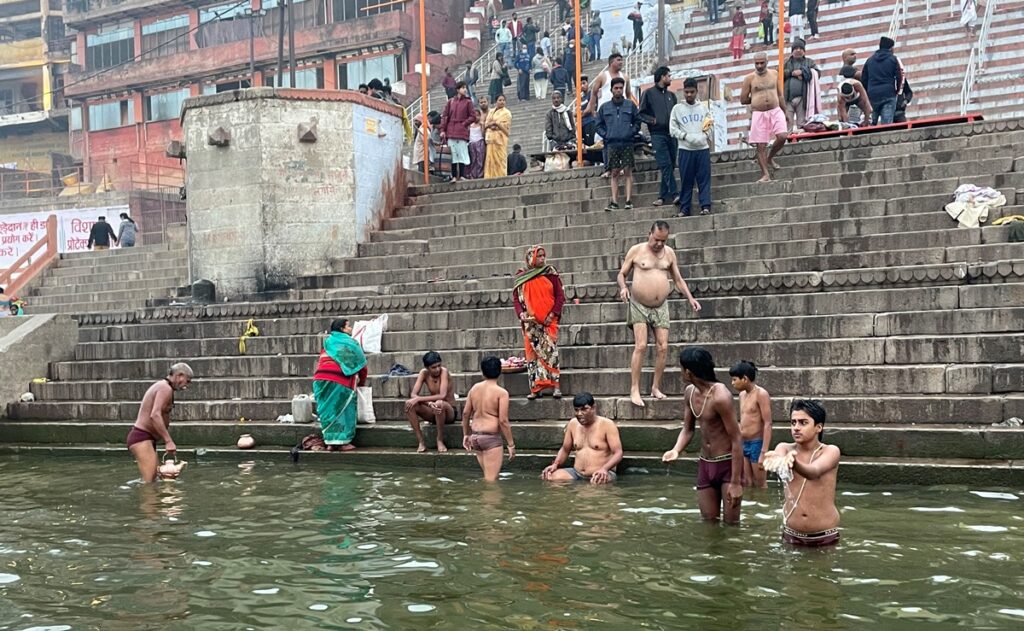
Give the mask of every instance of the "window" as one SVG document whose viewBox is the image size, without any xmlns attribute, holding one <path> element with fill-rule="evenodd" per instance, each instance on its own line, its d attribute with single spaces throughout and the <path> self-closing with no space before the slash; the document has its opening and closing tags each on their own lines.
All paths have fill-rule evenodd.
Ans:
<svg viewBox="0 0 1024 631">
<path fill-rule="evenodd" d="M 295 0 L 293 11 L 296 30 L 304 29 L 322 25 L 326 23 L 325 6 L 322 1 L 314 0 Z M 266 37 L 276 36 L 279 27 L 282 11 L 278 0 L 265 0 L 261 6 L 267 12 L 262 22 L 262 32 Z"/>
<path fill-rule="evenodd" d="M 241 80 L 239 81 L 235 81 L 216 84 L 210 83 L 204 84 L 201 90 L 203 95 L 211 95 L 250 87 L 250 80 Z"/>
<path fill-rule="evenodd" d="M 179 116 L 182 102 L 191 95 L 189 88 L 184 88 L 178 90 L 153 94 L 148 95 L 145 100 L 145 110 L 146 116 L 145 120 L 150 121 L 157 121 L 174 119 Z"/>
<path fill-rule="evenodd" d="M 135 124 L 134 102 L 130 99 L 88 105 L 89 131 L 100 131 Z"/>
<path fill-rule="evenodd" d="M 222 20 L 229 20 L 238 17 L 245 17 L 246 12 L 250 7 L 250 3 L 245 2 L 240 4 L 236 3 L 228 3 L 221 5 L 200 10 L 199 14 L 200 18 L 200 24 L 204 24 L 215 21 Z"/>
<path fill-rule="evenodd" d="M 305 89 L 321 89 L 323 85 L 323 78 L 322 69 L 314 67 L 307 67 L 296 70 L 296 88 Z M 266 73 L 264 76 L 264 85 L 271 87 L 277 86 L 274 74 Z M 286 69 L 283 73 L 282 87 L 290 87 L 290 73 Z"/>
<path fill-rule="evenodd" d="M 0 89 L 0 115 L 4 115 L 13 113 L 14 93 L 12 89 L 2 88 L 4 89 Z"/>
<path fill-rule="evenodd" d="M 189 24 L 187 15 L 183 14 L 147 24 L 142 26 L 142 37 L 143 59 L 149 59 L 171 55 L 189 50 Z"/>
<path fill-rule="evenodd" d="M 246 13 L 250 6 L 249 1 L 241 4 L 231 3 L 200 10 L 200 25 L 196 35 L 196 43 L 199 48 L 208 48 L 239 41 L 248 40 L 250 35 L 250 27 L 259 26 L 252 23 L 252 19 Z"/>
<path fill-rule="evenodd" d="M 386 78 L 393 84 L 400 80 L 404 71 L 404 54 L 393 54 L 356 60 L 339 66 L 339 87 L 356 90 L 360 84 L 364 84 L 375 78 L 382 81 Z"/>
<path fill-rule="evenodd" d="M 69 125 L 70 131 L 82 131 L 82 108 L 77 106 L 72 108 L 71 107 Z"/>
<path fill-rule="evenodd" d="M 406 2 L 392 2 L 392 0 L 330 0 L 333 2 L 334 14 L 333 18 L 335 22 L 339 22 L 357 19 L 394 11 L 404 10 Z"/>
<path fill-rule="evenodd" d="M 96 34 L 87 34 L 86 39 L 87 49 L 86 53 L 87 67 L 92 70 L 111 67 L 129 62 L 134 59 L 134 30 L 131 22 L 101 27 Z"/>
</svg>

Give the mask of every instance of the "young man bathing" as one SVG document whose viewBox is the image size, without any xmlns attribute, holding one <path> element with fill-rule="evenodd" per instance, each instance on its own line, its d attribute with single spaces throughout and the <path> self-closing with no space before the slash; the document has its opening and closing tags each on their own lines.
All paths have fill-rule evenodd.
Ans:
<svg viewBox="0 0 1024 631">
<path fill-rule="evenodd" d="M 729 372 L 734 390 L 739 391 L 740 413 L 740 430 L 745 458 L 743 476 L 743 486 L 748 487 L 767 488 L 767 478 L 763 466 L 763 456 L 770 445 L 772 430 L 771 407 L 769 393 L 762 387 L 756 384 L 757 367 L 750 361 L 740 361 L 731 368 Z"/>
<path fill-rule="evenodd" d="M 835 493 L 840 453 L 839 447 L 822 443 L 826 411 L 819 401 L 795 399 L 790 406 L 790 427 L 794 443 L 781 443 L 764 456 L 765 469 L 779 474 L 782 479 L 791 478 L 786 485 L 783 512 L 783 541 L 792 545 L 818 547 L 838 543 L 840 515 L 835 505 Z"/>
<path fill-rule="evenodd" d="M 481 362 L 481 371 L 485 380 L 474 385 L 468 393 L 462 421 L 464 449 L 474 452 L 484 475 L 484 479 L 489 482 L 497 481 L 502 462 L 502 435 L 507 443 L 509 461 L 515 457 L 515 448 L 508 418 L 509 393 L 496 382 L 501 374 L 501 361 L 497 357 L 487 356 Z"/>
<path fill-rule="evenodd" d="M 424 355 L 422 360 L 424 367 L 419 373 L 412 391 L 413 395 L 405 404 L 406 415 L 418 442 L 417 452 L 425 452 L 426 448 L 420 423 L 424 421 L 436 423 L 436 443 L 438 452 L 447 452 L 447 447 L 444 441 L 444 425 L 454 420 L 456 415 L 454 392 L 451 386 L 449 370 L 443 366 L 441 357 L 436 351 L 430 351 Z M 420 396 L 425 384 L 428 395 Z"/>
</svg>

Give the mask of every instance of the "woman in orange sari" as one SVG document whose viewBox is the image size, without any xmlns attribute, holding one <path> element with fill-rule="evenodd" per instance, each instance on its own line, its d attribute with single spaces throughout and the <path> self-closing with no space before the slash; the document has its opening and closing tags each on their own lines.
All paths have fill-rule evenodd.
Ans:
<svg viewBox="0 0 1024 631">
<path fill-rule="evenodd" d="M 559 384 L 560 373 L 557 344 L 558 328 L 565 299 L 560 277 L 555 269 L 546 263 L 546 250 L 540 245 L 530 247 L 526 256 L 527 268 L 517 271 L 513 292 L 513 304 L 522 326 L 530 387 L 529 400 L 535 400 L 546 390 L 553 389 L 552 396 L 558 400 L 562 396 Z"/>
</svg>

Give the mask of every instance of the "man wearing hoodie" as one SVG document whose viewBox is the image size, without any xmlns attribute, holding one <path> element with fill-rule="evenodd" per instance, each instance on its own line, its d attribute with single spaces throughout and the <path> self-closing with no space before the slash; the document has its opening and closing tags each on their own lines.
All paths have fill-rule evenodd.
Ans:
<svg viewBox="0 0 1024 631">
<path fill-rule="evenodd" d="M 865 63 L 861 71 L 861 82 L 865 88 L 873 110 L 872 117 L 872 125 L 893 123 L 898 98 L 903 92 L 905 78 L 902 64 L 892 51 L 895 43 L 892 39 L 884 36 L 880 38 L 879 48 Z"/>
<path fill-rule="evenodd" d="M 654 71 L 655 86 L 643 92 L 639 108 L 641 119 L 647 124 L 658 167 L 661 173 L 658 199 L 652 205 L 658 206 L 675 199 L 677 192 L 675 177 L 676 155 L 678 151 L 677 141 L 670 134 L 670 119 L 677 100 L 670 88 L 672 80 L 669 67 L 661 66 Z"/>
<path fill-rule="evenodd" d="M 710 112 L 705 104 L 697 100 L 697 83 L 695 79 L 687 78 L 683 85 L 684 102 L 674 106 L 671 113 L 670 125 L 671 135 L 679 141 L 679 149 L 678 156 L 681 184 L 679 200 L 680 205 L 678 217 L 690 216 L 692 193 L 695 181 L 699 190 L 699 199 L 702 215 L 710 215 L 711 203 L 711 170 L 710 151 L 707 133 L 705 127 L 710 119 Z"/>
</svg>

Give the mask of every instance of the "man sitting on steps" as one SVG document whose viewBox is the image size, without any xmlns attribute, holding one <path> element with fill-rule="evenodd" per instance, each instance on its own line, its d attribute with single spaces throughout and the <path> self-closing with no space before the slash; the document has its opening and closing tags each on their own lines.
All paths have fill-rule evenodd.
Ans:
<svg viewBox="0 0 1024 631">
<path fill-rule="evenodd" d="M 593 484 L 603 484 L 616 481 L 615 467 L 622 461 L 623 451 L 617 425 L 612 421 L 597 414 L 595 399 L 590 393 L 583 392 L 576 395 L 573 400 L 574 417 L 566 426 L 563 443 L 552 464 L 545 468 L 542 473 L 542 478 L 551 481 L 588 481 Z M 573 467 L 563 467 L 573 449 L 576 451 Z"/>
</svg>

